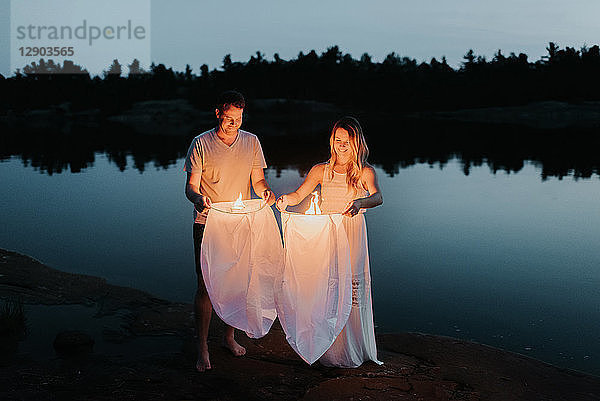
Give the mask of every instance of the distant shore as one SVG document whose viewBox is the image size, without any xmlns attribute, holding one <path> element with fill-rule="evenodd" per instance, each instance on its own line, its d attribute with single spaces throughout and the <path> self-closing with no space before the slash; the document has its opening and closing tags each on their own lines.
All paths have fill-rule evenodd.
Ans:
<svg viewBox="0 0 600 401">
<path fill-rule="evenodd" d="M 103 116 L 99 109 L 72 111 L 69 103 L 58 105 L 51 108 L 18 112 L 9 112 L 0 116 L 0 123 L 12 127 L 31 129 L 44 129 L 53 128 L 69 132 L 71 125 L 86 126 L 95 126 L 104 122 L 120 124 L 139 134 L 148 135 L 186 136 L 199 127 L 209 126 L 214 123 L 214 113 L 207 110 L 197 110 L 185 99 L 144 101 L 135 103 L 130 109 L 120 114 L 108 116 Z M 541 101 L 522 105 L 476 108 L 447 111 L 398 112 L 394 119 L 455 121 L 485 124 L 508 124 L 543 130 L 574 128 L 590 129 L 600 127 L 600 101 L 593 101 L 570 103 L 555 101 Z M 304 133 L 327 131 L 330 121 L 345 113 L 340 108 L 330 103 L 303 100 L 283 99 L 256 99 L 248 105 L 249 121 L 261 126 L 261 132 L 274 135 L 284 135 L 289 131 Z"/>
<path fill-rule="evenodd" d="M 133 347 L 136 339 L 147 335 L 181 339 L 182 348 L 180 352 L 122 358 L 94 353 L 40 360 L 16 352 L 5 354 L 0 359 L 0 399 L 83 399 L 94 400 L 117 399 L 153 400 L 172 399 L 227 399 L 318 400 L 322 399 L 493 400 L 600 400 L 600 377 L 560 368 L 520 355 L 463 340 L 417 333 L 377 334 L 379 357 L 384 363 L 381 367 L 369 362 L 356 369 L 325 368 L 317 364 L 309 366 L 299 359 L 286 342 L 284 333 L 277 322 L 267 336 L 258 340 L 251 340 L 241 333 L 237 335 L 248 351 L 247 357 L 235 358 L 219 346 L 221 327 L 217 318 L 213 318 L 209 339 L 214 370 L 203 375 L 195 372 L 191 305 L 166 301 L 139 290 L 108 284 L 103 278 L 60 272 L 24 255 L 0 249 L 0 299 L 19 300 L 28 305 L 94 305 L 99 316 L 125 312 L 119 327 L 109 328 L 121 332 L 119 342 L 124 347 Z"/>
<path fill-rule="evenodd" d="M 415 115 L 422 119 L 450 120 L 488 124 L 503 124 L 516 125 L 539 129 L 591 128 L 600 128 L 600 102 L 583 102 L 575 104 L 556 101 L 542 101 L 519 106 L 511 106 L 465 109 L 453 111 L 427 112 L 416 113 Z"/>
</svg>

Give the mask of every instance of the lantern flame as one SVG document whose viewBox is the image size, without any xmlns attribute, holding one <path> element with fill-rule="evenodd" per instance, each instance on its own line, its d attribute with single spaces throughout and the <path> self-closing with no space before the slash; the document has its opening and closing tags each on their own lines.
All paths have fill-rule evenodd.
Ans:
<svg viewBox="0 0 600 401">
<path fill-rule="evenodd" d="M 232 207 L 232 209 L 236 210 L 240 210 L 245 208 L 245 204 L 242 201 L 242 194 L 240 193 L 238 198 L 237 199 L 234 203 Z"/>
<path fill-rule="evenodd" d="M 313 197 L 312 197 L 309 209 L 304 213 L 307 215 L 314 215 L 321 214 L 321 211 L 318 205 L 319 197 L 318 193 L 316 191 L 312 193 Z"/>
</svg>

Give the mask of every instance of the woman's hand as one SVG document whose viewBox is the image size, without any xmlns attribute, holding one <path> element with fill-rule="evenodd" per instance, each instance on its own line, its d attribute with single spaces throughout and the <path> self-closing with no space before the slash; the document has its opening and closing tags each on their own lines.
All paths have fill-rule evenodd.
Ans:
<svg viewBox="0 0 600 401">
<path fill-rule="evenodd" d="M 287 195 L 282 195 L 277 199 L 276 204 L 277 208 L 281 211 L 285 211 L 287 207 L 289 204 L 289 200 Z"/>
<path fill-rule="evenodd" d="M 359 213 L 360 210 L 362 205 L 361 204 L 361 199 L 356 199 L 348 203 L 348 205 L 346 209 L 342 214 L 346 216 L 352 217 Z"/>
</svg>

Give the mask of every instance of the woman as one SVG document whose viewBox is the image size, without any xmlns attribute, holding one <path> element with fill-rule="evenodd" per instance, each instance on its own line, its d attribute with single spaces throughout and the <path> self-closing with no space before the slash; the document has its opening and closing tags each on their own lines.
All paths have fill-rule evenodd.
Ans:
<svg viewBox="0 0 600 401">
<path fill-rule="evenodd" d="M 376 173 L 373 167 L 367 163 L 368 149 L 359 121 L 352 117 L 344 117 L 335 123 L 330 135 L 330 147 L 331 155 L 328 162 L 318 164 L 312 167 L 301 186 L 294 192 L 283 195 L 277 200 L 277 207 L 281 210 L 299 203 L 320 184 L 321 186 L 321 213 L 341 213 L 345 216 L 343 223 L 348 237 L 352 270 L 352 309 L 345 327 L 328 350 L 320 359 L 321 363 L 327 366 L 352 367 L 360 366 L 364 361 L 371 360 L 378 364 L 373 324 L 369 266 L 365 219 L 360 210 L 374 207 L 384 203 L 377 181 Z"/>
</svg>

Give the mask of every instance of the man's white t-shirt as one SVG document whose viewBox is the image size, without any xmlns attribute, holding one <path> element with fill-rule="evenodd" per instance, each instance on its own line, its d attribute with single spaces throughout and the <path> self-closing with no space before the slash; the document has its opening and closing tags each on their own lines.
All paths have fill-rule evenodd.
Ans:
<svg viewBox="0 0 600 401">
<path fill-rule="evenodd" d="M 183 171 L 194 173 L 201 173 L 200 188 L 200 193 L 209 197 L 212 202 L 235 201 L 241 192 L 242 199 L 251 199 L 251 170 L 257 168 L 263 169 L 267 167 L 259 140 L 256 136 L 246 131 L 238 130 L 238 134 L 234 142 L 228 147 L 217 135 L 215 129 L 211 129 L 194 138 L 188 150 Z M 205 224 L 208 209 L 204 209 L 202 213 L 198 213 L 194 207 L 195 222 Z"/>
</svg>

